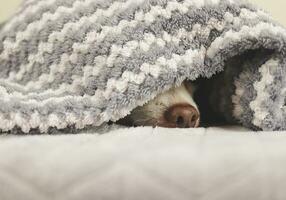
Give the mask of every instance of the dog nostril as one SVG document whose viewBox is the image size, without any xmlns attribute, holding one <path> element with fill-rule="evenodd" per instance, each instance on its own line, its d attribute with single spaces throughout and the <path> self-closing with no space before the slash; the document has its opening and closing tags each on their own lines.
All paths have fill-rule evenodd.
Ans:
<svg viewBox="0 0 286 200">
<path fill-rule="evenodd" d="M 184 127 L 185 125 L 185 121 L 183 117 L 182 116 L 178 116 L 176 120 L 176 123 L 177 127 Z"/>
<path fill-rule="evenodd" d="M 194 114 L 191 118 L 191 122 L 194 123 L 196 123 L 198 119 L 198 115 L 196 114 Z"/>
<path fill-rule="evenodd" d="M 193 115 L 190 120 L 190 127 L 195 127 L 199 125 L 197 124 L 200 117 L 198 113 L 196 112 L 194 112 Z"/>
</svg>

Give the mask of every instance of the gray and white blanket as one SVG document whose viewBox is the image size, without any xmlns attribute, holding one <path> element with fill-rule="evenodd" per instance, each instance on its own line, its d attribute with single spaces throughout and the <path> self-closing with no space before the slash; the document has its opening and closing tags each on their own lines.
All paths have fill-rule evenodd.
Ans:
<svg viewBox="0 0 286 200">
<path fill-rule="evenodd" d="M 286 130 L 286 108 L 285 104 L 286 90 L 285 62 L 286 44 L 286 30 L 271 19 L 268 14 L 245 1 L 223 0 L 25 0 L 15 15 L 0 29 L 0 128 L 2 132 L 27 133 L 52 133 L 56 130 L 72 129 L 76 131 L 85 128 L 98 127 L 110 121 L 115 121 L 125 116 L 134 108 L 141 105 L 175 85 L 179 85 L 186 79 L 209 78 L 221 72 L 219 76 L 211 82 L 210 98 L 215 110 L 229 121 L 236 121 L 249 128 L 265 130 Z"/>
</svg>

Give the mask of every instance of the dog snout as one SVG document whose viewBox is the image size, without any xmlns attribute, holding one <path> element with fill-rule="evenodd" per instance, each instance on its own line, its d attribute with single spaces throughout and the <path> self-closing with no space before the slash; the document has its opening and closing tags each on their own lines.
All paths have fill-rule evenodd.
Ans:
<svg viewBox="0 0 286 200">
<path fill-rule="evenodd" d="M 194 128 L 199 126 L 200 115 L 197 109 L 191 105 L 187 104 L 179 104 L 173 106 L 166 111 L 164 116 L 167 123 L 168 125 L 169 123 L 171 127 L 172 126 L 179 128 Z"/>
</svg>

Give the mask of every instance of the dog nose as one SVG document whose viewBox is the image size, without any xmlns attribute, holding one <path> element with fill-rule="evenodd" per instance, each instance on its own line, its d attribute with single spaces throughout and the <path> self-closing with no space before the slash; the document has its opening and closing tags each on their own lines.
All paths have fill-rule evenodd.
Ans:
<svg viewBox="0 0 286 200">
<path fill-rule="evenodd" d="M 194 107 L 188 104 L 177 104 L 179 105 L 175 105 L 168 109 L 165 114 L 165 118 L 167 122 L 168 123 L 178 128 L 194 128 L 199 126 L 199 123 L 200 115 L 197 109 Z"/>
</svg>

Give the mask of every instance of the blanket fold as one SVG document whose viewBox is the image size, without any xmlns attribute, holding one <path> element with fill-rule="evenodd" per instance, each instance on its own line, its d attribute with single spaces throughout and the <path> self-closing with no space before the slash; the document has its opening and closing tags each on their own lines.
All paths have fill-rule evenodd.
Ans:
<svg viewBox="0 0 286 200">
<path fill-rule="evenodd" d="M 245 1 L 221 0 L 69 0 L 30 0 L 22 4 L 19 10 L 0 30 L 0 106 L 0 130 L 4 132 L 29 133 L 34 131 L 44 133 L 72 128 L 76 130 L 91 127 L 98 127 L 110 121 L 115 121 L 127 115 L 132 109 L 145 103 L 175 85 L 180 85 L 185 79 L 192 80 L 214 77 L 209 87 L 214 88 L 208 97 L 212 108 L 229 122 L 233 121 L 238 122 L 249 128 L 265 130 L 286 130 L 286 78 L 285 74 L 286 30 L 273 20 L 266 12 Z"/>
</svg>

